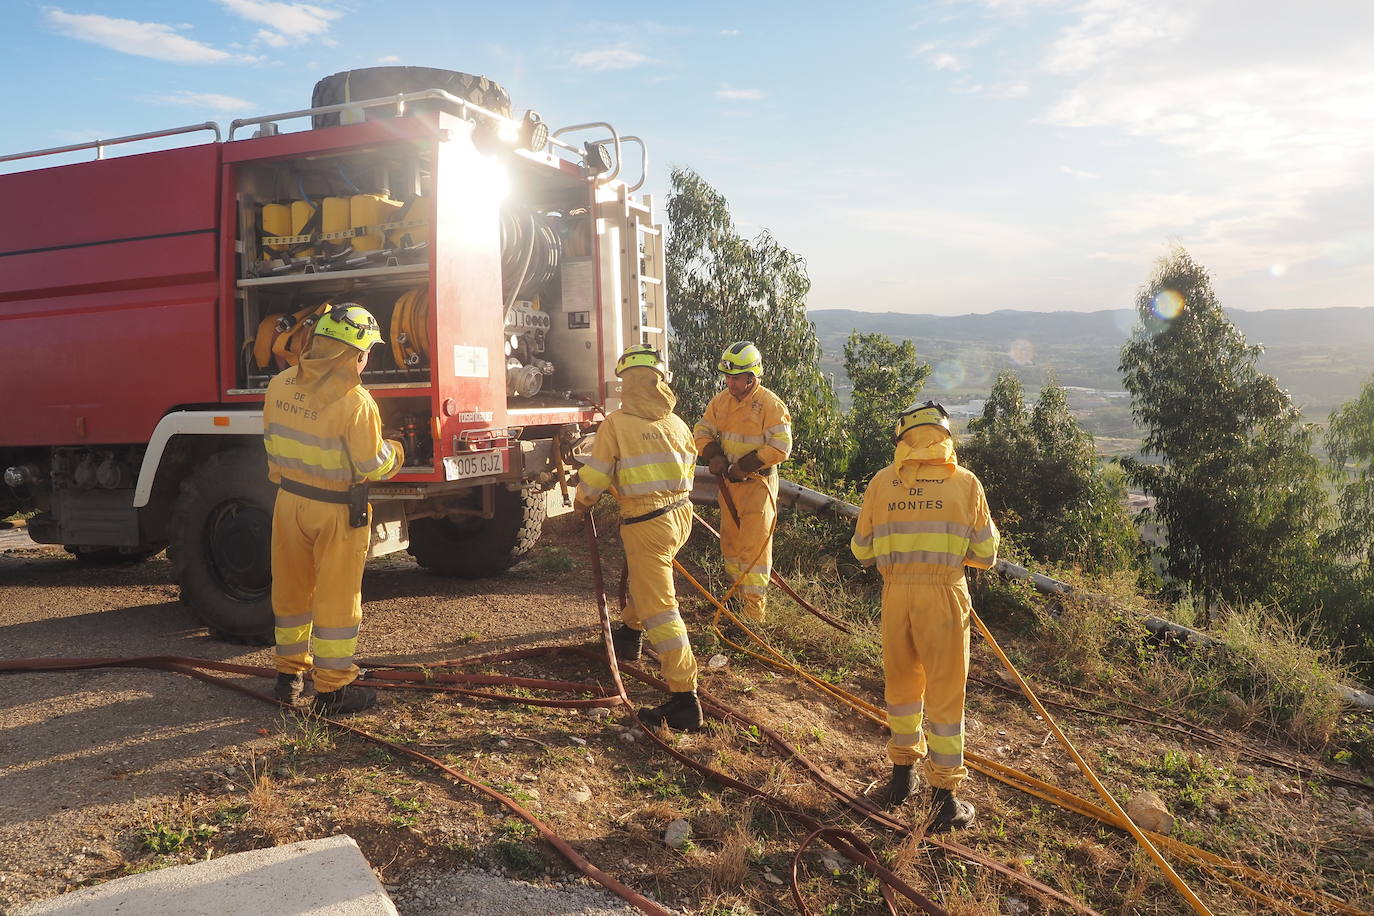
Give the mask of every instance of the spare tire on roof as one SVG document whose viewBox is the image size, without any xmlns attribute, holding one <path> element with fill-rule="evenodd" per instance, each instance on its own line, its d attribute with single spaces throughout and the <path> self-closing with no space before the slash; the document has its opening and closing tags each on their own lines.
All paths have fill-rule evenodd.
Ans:
<svg viewBox="0 0 1374 916">
<path fill-rule="evenodd" d="M 485 77 L 443 69 L 419 67 L 373 67 L 340 72 L 319 80 L 314 87 L 311 106 L 319 107 L 437 88 L 493 112 L 510 117 L 510 97 L 503 87 Z M 312 116 L 312 126 L 318 128 L 334 126 L 340 123 L 340 114 L 336 112 Z M 443 110 L 453 107 L 436 100 L 410 103 L 407 110 Z M 394 117 L 394 107 L 379 106 L 365 112 L 368 120 Z"/>
</svg>

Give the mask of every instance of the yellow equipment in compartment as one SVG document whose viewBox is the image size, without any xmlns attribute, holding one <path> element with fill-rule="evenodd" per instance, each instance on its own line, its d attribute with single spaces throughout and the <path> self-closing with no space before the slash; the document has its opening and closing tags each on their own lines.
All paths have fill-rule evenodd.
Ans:
<svg viewBox="0 0 1374 916">
<path fill-rule="evenodd" d="M 315 213 L 317 207 L 308 200 L 294 200 L 291 204 L 291 232 L 294 236 L 303 234 L 307 225 Z M 294 253 L 296 257 L 308 258 L 314 254 L 314 247 L 305 247 Z"/>
<path fill-rule="evenodd" d="M 350 211 L 351 207 L 350 197 L 326 197 L 323 202 L 321 232 L 326 235 L 348 232 L 352 227 Z M 336 249 L 345 245 L 344 240 L 325 244 L 326 253 L 331 248 Z"/>
<path fill-rule="evenodd" d="M 352 196 L 350 200 L 350 214 L 351 226 L 354 230 L 375 227 L 392 221 L 405 206 L 403 202 L 390 199 L 384 195 L 363 193 Z M 386 233 L 378 230 L 354 237 L 352 244 L 355 251 L 373 251 L 383 248 L 387 243 Z"/>
<path fill-rule="evenodd" d="M 419 368 L 427 360 L 429 351 L 429 298 L 427 285 L 408 290 L 397 299 L 393 307 L 390 334 L 390 340 L 393 357 L 398 368 L 407 369 Z"/>
<path fill-rule="evenodd" d="M 281 237 L 291 235 L 291 204 L 272 203 L 262 206 L 262 225 L 264 237 Z M 272 260 L 276 255 L 264 245 L 260 255 L 262 260 Z"/>
</svg>

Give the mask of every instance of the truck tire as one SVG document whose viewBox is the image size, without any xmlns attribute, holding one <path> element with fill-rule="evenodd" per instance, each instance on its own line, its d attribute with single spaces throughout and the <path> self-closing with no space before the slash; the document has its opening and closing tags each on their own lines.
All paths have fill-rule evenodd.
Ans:
<svg viewBox="0 0 1374 916">
<path fill-rule="evenodd" d="M 269 645 L 273 640 L 270 555 L 272 515 L 276 489 L 267 478 L 266 457 L 262 448 L 238 448 L 211 456 L 183 482 L 172 513 L 170 557 L 175 581 L 180 585 L 182 600 L 214 636 L 227 641 Z"/>
<path fill-rule="evenodd" d="M 491 519 L 466 519 L 455 522 L 448 519 L 424 518 L 411 522 L 409 528 L 410 541 L 408 550 L 421 566 L 439 575 L 469 579 L 493 576 L 506 570 L 532 549 L 540 536 L 545 515 L 544 494 L 536 490 L 526 489 L 514 493 L 500 486 L 495 493 L 495 516 Z"/>
<path fill-rule="evenodd" d="M 503 87 L 485 77 L 444 69 L 420 67 L 386 66 L 359 69 L 337 73 L 319 80 L 313 89 L 311 107 L 320 107 L 358 100 L 371 99 L 436 88 L 507 118 L 510 113 L 510 97 Z M 312 116 L 312 128 L 334 127 L 340 123 L 339 112 Z M 366 118 L 370 120 L 394 116 L 394 107 L 379 107 L 367 110 Z M 437 102 L 422 101 L 408 106 L 411 112 L 437 107 L 447 108 L 454 107 Z"/>
</svg>

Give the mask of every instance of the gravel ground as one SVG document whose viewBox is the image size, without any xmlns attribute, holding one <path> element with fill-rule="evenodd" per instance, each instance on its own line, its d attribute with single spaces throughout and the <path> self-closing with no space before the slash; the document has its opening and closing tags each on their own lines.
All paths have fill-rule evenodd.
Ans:
<svg viewBox="0 0 1374 916">
<path fill-rule="evenodd" d="M 3 675 L 0 693 L 0 910 L 58 894 L 91 879 L 116 875 L 130 856 L 131 826 L 151 822 L 154 808 L 165 809 L 204 777 L 268 744 L 267 731 L 279 723 L 281 712 L 254 699 L 166 672 L 131 669 L 104 669 L 80 672 Z M 135 566 L 87 567 L 57 548 L 35 547 L 16 532 L 0 548 L 0 658 L 179 655 L 270 666 L 270 650 L 213 641 L 179 602 L 165 555 Z M 430 576 L 403 554 L 370 562 L 365 580 L 360 655 L 381 661 L 428 661 L 492 651 L 514 644 L 582 642 L 590 638 L 596 612 L 587 585 L 579 577 L 522 575 L 520 566 L 500 578 L 471 582 Z M 604 908 L 614 898 L 586 889 L 551 893 L 545 910 L 507 904 L 493 913 L 578 912 L 579 895 Z M 414 913 L 479 912 L 469 908 L 437 909 L 428 904 Z M 462 896 L 443 884 L 428 901 Z M 251 686 L 266 690 L 269 682 L 250 678 Z M 400 899 L 421 900 L 403 888 Z M 611 907 L 584 912 L 621 912 Z"/>
<path fill-rule="evenodd" d="M 605 890 L 571 881 L 565 887 L 547 888 L 478 871 L 444 873 L 420 872 L 392 895 L 402 916 L 571 916 L 630 916 L 639 912 Z"/>
</svg>

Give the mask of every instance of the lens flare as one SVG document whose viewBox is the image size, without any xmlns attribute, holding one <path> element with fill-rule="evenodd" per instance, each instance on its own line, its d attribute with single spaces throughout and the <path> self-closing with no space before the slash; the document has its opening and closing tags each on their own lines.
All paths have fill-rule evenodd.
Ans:
<svg viewBox="0 0 1374 916">
<path fill-rule="evenodd" d="M 944 360 L 935 366 L 930 377 L 931 387 L 940 390 L 948 391 L 962 386 L 966 377 L 966 371 L 962 362 L 958 360 Z"/>
<path fill-rule="evenodd" d="M 1281 263 L 1275 263 L 1270 266 L 1269 271 L 1272 277 L 1277 278 L 1281 278 L 1288 272 L 1288 265 Z"/>
<path fill-rule="evenodd" d="M 1030 341 L 1023 339 L 1018 339 L 1011 342 L 1008 352 L 1009 357 L 1018 367 L 1033 364 L 1035 355 L 1034 346 Z"/>
<path fill-rule="evenodd" d="M 1151 311 L 1155 317 L 1167 322 L 1175 319 L 1181 315 L 1185 307 L 1184 297 L 1176 290 L 1166 289 L 1158 293 L 1151 302 Z"/>
</svg>

